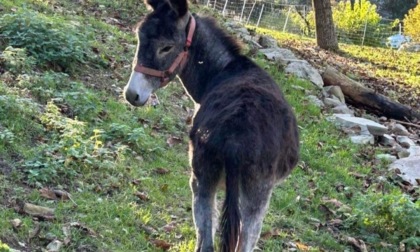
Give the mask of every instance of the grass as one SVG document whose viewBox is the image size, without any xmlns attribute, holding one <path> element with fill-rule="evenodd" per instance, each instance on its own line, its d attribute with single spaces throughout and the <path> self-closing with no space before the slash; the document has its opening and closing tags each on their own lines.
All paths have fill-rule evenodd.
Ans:
<svg viewBox="0 0 420 252">
<path fill-rule="evenodd" d="M 6 1 L 0 14 L 8 13 L 13 8 L 25 8 L 42 12 L 60 22 L 78 22 L 93 34 L 88 45 L 103 62 L 96 65 L 96 59 L 87 64 L 73 63 L 71 71 L 63 75 L 49 65 L 34 65 L 32 59 L 23 51 L 19 51 L 11 58 L 0 61 L 0 144 L 0 241 L 12 248 L 33 251 L 44 249 L 54 238 L 64 242 L 62 251 L 154 251 L 170 247 L 169 251 L 193 251 L 195 234 L 192 220 L 187 149 L 188 111 L 194 107 L 179 83 L 173 83 L 157 93 L 162 104 L 156 107 L 132 108 L 122 100 L 121 90 L 129 76 L 135 41 L 130 29 L 145 12 L 144 6 L 133 1 L 122 3 L 97 0 L 85 1 L 81 6 L 67 1 Z M 263 228 L 263 236 L 258 246 L 264 251 L 277 251 L 297 247 L 301 250 L 324 251 L 352 250 L 352 245 L 345 241 L 347 236 L 364 240 L 370 249 L 383 250 L 386 243 L 391 250 L 396 250 L 404 239 L 419 236 L 409 228 L 402 234 L 395 225 L 388 233 L 379 233 L 374 227 L 375 213 L 363 217 L 372 218 L 372 226 L 358 222 L 359 214 L 372 202 L 379 201 L 384 193 L 393 192 L 396 198 L 403 195 L 391 180 L 375 180 L 376 172 L 388 176 L 384 164 L 372 164 L 368 161 L 374 153 L 373 149 L 356 147 L 326 119 L 319 109 L 307 100 L 305 92 L 295 87 L 302 87 L 310 93 L 317 93 L 310 83 L 283 74 L 277 65 L 266 61 L 258 54 L 254 60 L 268 71 L 278 82 L 297 115 L 301 136 L 301 162 L 289 178 L 275 190 Z M 47 221 L 19 213 L 14 209 L 19 201 L 26 202 L 55 209 L 55 220 Z M 70 192 L 72 200 L 60 201 L 46 199 L 38 190 L 45 187 Z M 10 222 L 15 219 L 23 221 L 19 227 L 14 227 Z M 0 40 L 0 48 L 3 52 L 8 45 Z M 167 143 L 170 138 L 176 139 L 174 146 Z M 336 200 L 344 204 L 339 207 L 330 200 Z M 416 208 L 405 201 L 399 205 Z M 389 242 L 390 232 L 397 238 Z M 369 178 L 369 189 L 364 185 Z M 13 59 L 20 64 L 11 64 Z"/>
</svg>

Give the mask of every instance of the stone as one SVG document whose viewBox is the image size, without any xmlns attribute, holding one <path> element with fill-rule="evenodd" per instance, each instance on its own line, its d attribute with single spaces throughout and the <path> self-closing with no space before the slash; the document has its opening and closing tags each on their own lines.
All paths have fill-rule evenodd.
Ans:
<svg viewBox="0 0 420 252">
<path fill-rule="evenodd" d="M 343 104 L 339 105 L 333 108 L 332 111 L 335 113 L 348 114 L 352 114 L 353 116 L 354 112 L 350 109 L 348 108 L 346 104 Z"/>
<path fill-rule="evenodd" d="M 397 160 L 397 157 L 393 155 L 389 154 L 379 154 L 377 155 L 376 156 L 376 160 L 389 162 L 393 162 Z"/>
<path fill-rule="evenodd" d="M 276 62 L 281 64 L 286 65 L 290 62 L 295 61 L 300 61 L 291 51 L 287 49 L 275 48 L 267 48 L 263 49 L 258 50 L 263 54 L 264 54 L 267 59 L 272 60 Z"/>
<path fill-rule="evenodd" d="M 324 107 L 324 103 L 317 97 L 313 95 L 309 95 L 308 97 L 307 95 L 307 100 L 309 101 L 316 106 L 321 108 Z"/>
<path fill-rule="evenodd" d="M 402 125 L 397 123 L 398 124 L 393 125 L 391 129 L 391 132 L 397 135 L 403 136 L 407 136 L 410 135 L 410 134 L 406 128 Z"/>
<path fill-rule="evenodd" d="M 397 143 L 395 139 L 390 135 L 389 134 L 385 134 L 379 137 L 379 143 L 385 146 L 392 147 L 396 145 Z"/>
<path fill-rule="evenodd" d="M 330 97 L 325 97 L 323 101 L 326 106 L 332 107 L 336 107 L 340 105 L 344 105 L 343 104 L 338 98 L 334 97 L 328 98 Z"/>
<path fill-rule="evenodd" d="M 263 35 L 259 38 L 258 43 L 264 48 L 274 48 L 278 47 L 278 45 L 277 40 L 269 36 Z"/>
<path fill-rule="evenodd" d="M 294 74 L 296 77 L 308 80 L 310 81 L 318 87 L 321 88 L 325 85 L 322 78 L 319 72 L 307 62 L 305 61 L 294 61 L 287 65 L 285 69 L 286 74 L 287 73 Z"/>
<path fill-rule="evenodd" d="M 46 251 L 52 252 L 56 252 L 60 251 L 61 248 L 63 244 L 62 242 L 58 240 L 55 240 L 53 241 L 47 245 L 46 249 L 48 250 Z"/>
<path fill-rule="evenodd" d="M 410 151 L 409 153 L 408 149 L 404 148 L 397 144 L 395 150 L 396 148 L 398 158 L 405 158 L 410 156 Z"/>
<path fill-rule="evenodd" d="M 354 144 L 359 144 L 363 145 L 370 144 L 374 144 L 374 136 L 372 135 L 358 135 L 354 136 L 351 136 L 350 139 Z"/>
<path fill-rule="evenodd" d="M 345 103 L 345 98 L 343 93 L 340 87 L 338 86 L 326 86 L 328 87 L 324 87 L 323 90 L 327 97 L 330 96 L 335 97 L 339 99 L 341 103 Z"/>
<path fill-rule="evenodd" d="M 420 156 L 420 146 L 416 146 L 417 145 L 413 146 L 410 146 L 407 151 L 409 152 L 409 157 Z"/>
<path fill-rule="evenodd" d="M 387 133 L 387 127 L 368 119 L 358 117 L 354 117 L 335 115 L 336 119 L 336 122 L 343 127 L 350 128 L 358 125 L 362 128 L 361 129 L 362 134 L 364 134 L 368 131 L 371 134 L 377 136 L 381 136 Z"/>
<path fill-rule="evenodd" d="M 400 159 L 393 162 L 389 167 L 390 170 L 393 170 L 398 169 L 400 173 L 398 175 L 404 180 L 412 184 L 413 185 L 419 185 L 416 180 L 420 179 L 420 156 L 415 156 L 413 157 L 409 157 Z"/>
<path fill-rule="evenodd" d="M 414 141 L 409 138 L 406 136 L 397 136 L 396 139 L 397 141 L 402 147 L 409 148 L 412 146 L 416 146 L 415 145 Z"/>
<path fill-rule="evenodd" d="M 420 43 L 410 42 L 412 43 L 405 43 L 399 47 L 398 51 L 416 52 L 420 52 Z"/>
</svg>

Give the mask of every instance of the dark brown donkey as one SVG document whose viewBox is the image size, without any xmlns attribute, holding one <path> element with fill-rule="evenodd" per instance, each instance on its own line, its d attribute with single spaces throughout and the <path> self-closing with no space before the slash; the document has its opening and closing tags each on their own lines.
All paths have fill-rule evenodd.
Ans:
<svg viewBox="0 0 420 252">
<path fill-rule="evenodd" d="M 125 89 L 125 98 L 134 106 L 144 105 L 152 93 L 169 82 L 178 74 L 186 90 L 198 106 L 190 134 L 190 147 L 192 171 L 190 183 L 193 194 L 193 213 L 197 236 L 196 251 L 214 251 L 214 237 L 217 226 L 217 214 L 215 197 L 218 185 L 223 184 L 227 190 L 221 217 L 221 251 L 253 251 L 260 235 L 262 223 L 274 186 L 289 174 L 298 161 L 299 143 L 296 121 L 290 106 L 286 102 L 277 84 L 267 73 L 246 57 L 240 54 L 240 49 L 237 42 L 216 26 L 214 19 L 201 17 L 188 13 L 187 0 L 148 0 L 148 3 L 154 10 L 146 16 L 138 31 L 138 44 L 133 72 Z"/>
</svg>

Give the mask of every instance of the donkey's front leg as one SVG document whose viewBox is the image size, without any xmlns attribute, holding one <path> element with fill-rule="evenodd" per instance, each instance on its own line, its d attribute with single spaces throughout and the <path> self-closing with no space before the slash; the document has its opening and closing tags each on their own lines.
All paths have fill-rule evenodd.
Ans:
<svg viewBox="0 0 420 252">
<path fill-rule="evenodd" d="M 203 181 L 199 181 L 193 173 L 191 176 L 190 183 L 193 195 L 192 197 L 193 209 L 193 214 L 196 231 L 196 237 L 197 237 L 195 249 L 196 252 L 214 252 L 213 242 L 216 224 L 215 222 L 214 215 L 216 214 L 215 207 L 216 183 L 203 183 Z"/>
</svg>

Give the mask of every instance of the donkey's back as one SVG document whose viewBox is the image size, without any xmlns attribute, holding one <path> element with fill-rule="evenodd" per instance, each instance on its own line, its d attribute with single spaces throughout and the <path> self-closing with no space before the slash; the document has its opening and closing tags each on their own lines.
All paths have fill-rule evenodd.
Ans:
<svg viewBox="0 0 420 252">
<path fill-rule="evenodd" d="M 205 195 L 213 195 L 219 182 L 224 179 L 226 187 L 226 196 L 222 216 L 222 245 L 223 251 L 230 251 L 237 246 L 237 251 L 251 251 L 255 246 L 260 234 L 262 220 L 265 214 L 274 185 L 287 175 L 297 163 L 299 146 L 297 129 L 295 117 L 277 85 L 267 73 L 245 57 L 238 55 L 223 71 L 213 78 L 212 88 L 208 90 L 195 117 L 190 136 L 194 151 L 192 160 L 193 172 L 196 177 L 192 181 L 194 190 L 194 182 L 196 178 L 198 200 Z M 243 228 L 239 231 L 241 222 Z"/>
</svg>

